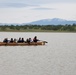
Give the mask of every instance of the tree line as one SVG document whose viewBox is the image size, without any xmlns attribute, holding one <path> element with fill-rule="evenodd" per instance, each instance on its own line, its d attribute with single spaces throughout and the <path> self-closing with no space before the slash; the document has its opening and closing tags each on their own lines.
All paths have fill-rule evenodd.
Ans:
<svg viewBox="0 0 76 75">
<path fill-rule="evenodd" d="M 69 25 L 68 24 L 64 25 L 0 25 L 0 31 L 29 31 L 27 32 L 31 31 L 35 32 L 33 31 L 45 31 L 46 32 L 47 31 L 52 32 L 50 31 L 55 31 L 64 32 L 62 31 L 69 32 L 76 32 L 76 24 Z"/>
</svg>

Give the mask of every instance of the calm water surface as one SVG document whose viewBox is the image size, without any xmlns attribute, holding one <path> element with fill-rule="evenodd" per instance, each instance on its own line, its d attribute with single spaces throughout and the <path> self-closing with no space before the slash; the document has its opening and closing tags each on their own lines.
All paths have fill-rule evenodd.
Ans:
<svg viewBox="0 0 76 75">
<path fill-rule="evenodd" d="M 39 39 L 43 40 L 48 41 L 48 42 L 49 43 L 44 46 L 10 46 L 12 47 L 8 46 L 0 46 L 0 75 L 76 75 L 76 33 L 33 33 L 17 32 L 0 32 L 0 41 L 2 41 L 6 36 L 9 40 L 11 37 L 15 38 L 24 37 L 26 39 L 29 37 L 33 38 L 36 34 L 37 35 Z"/>
</svg>

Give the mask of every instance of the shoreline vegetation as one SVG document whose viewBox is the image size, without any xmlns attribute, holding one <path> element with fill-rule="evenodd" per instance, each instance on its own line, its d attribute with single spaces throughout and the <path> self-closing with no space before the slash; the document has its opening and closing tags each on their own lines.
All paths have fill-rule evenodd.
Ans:
<svg viewBox="0 0 76 75">
<path fill-rule="evenodd" d="M 0 32 L 76 32 L 76 24 L 69 25 L 67 24 L 65 25 L 0 25 Z"/>
</svg>

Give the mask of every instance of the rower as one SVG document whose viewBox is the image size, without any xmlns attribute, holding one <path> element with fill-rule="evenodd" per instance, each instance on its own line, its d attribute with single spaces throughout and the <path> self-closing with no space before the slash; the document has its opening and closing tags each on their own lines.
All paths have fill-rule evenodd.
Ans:
<svg viewBox="0 0 76 75">
<path fill-rule="evenodd" d="M 19 40 L 16 42 L 21 43 L 21 42 L 22 41 L 20 37 Z"/>
<path fill-rule="evenodd" d="M 23 37 L 21 41 L 22 43 L 25 42 Z"/>
<path fill-rule="evenodd" d="M 5 38 L 3 41 L 3 42 L 8 43 L 8 38 Z"/>
<path fill-rule="evenodd" d="M 11 38 L 10 43 L 13 43 L 14 42 L 13 38 Z"/>
<path fill-rule="evenodd" d="M 34 42 L 40 41 L 36 38 L 38 37 L 36 35 L 33 39 L 33 43 Z"/>
</svg>

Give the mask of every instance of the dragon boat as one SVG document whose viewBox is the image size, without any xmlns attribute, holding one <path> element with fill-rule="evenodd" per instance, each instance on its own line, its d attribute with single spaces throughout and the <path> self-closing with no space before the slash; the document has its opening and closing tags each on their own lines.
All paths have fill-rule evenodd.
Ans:
<svg viewBox="0 0 76 75">
<path fill-rule="evenodd" d="M 25 43 L 27 42 L 21 43 L 15 43 L 17 42 L 10 43 L 0 42 L 0 46 L 31 46 L 42 45 L 46 45 L 44 44 L 48 42 L 45 41 L 41 41 L 39 42 L 35 42 Z"/>
</svg>

